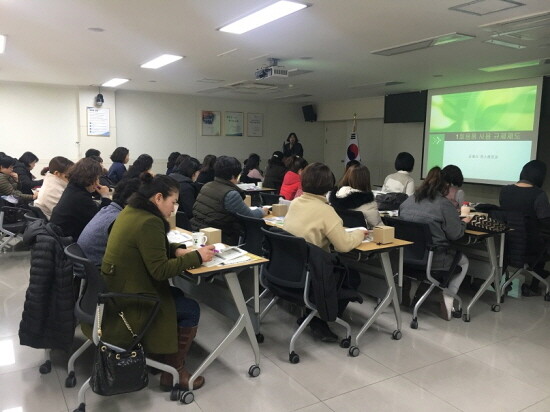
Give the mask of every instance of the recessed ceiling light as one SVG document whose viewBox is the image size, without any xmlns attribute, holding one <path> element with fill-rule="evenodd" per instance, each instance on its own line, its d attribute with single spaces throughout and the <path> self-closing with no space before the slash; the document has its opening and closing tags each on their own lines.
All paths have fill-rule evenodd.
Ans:
<svg viewBox="0 0 550 412">
<path fill-rule="evenodd" d="M 282 0 L 248 15 L 232 23 L 217 29 L 220 31 L 238 34 L 242 34 L 249 31 L 278 19 L 308 7 L 309 5 L 286 0 Z"/>
<path fill-rule="evenodd" d="M 6 42 L 7 39 L 5 35 L 0 35 L 0 54 L 4 53 L 5 52 Z"/>
<path fill-rule="evenodd" d="M 89 31 L 96 32 L 104 32 L 105 30 L 105 29 L 98 27 L 92 27 L 88 28 Z"/>
<path fill-rule="evenodd" d="M 490 39 L 485 41 L 485 43 L 487 43 L 515 49 L 522 49 L 526 48 L 526 46 L 518 44 L 500 40 L 494 39 Z"/>
<path fill-rule="evenodd" d="M 483 68 L 479 68 L 479 70 L 487 72 L 493 72 L 507 70 L 527 67 L 536 66 L 540 64 L 541 60 L 531 60 L 533 61 L 529 61 L 513 63 L 495 66 L 492 66 Z"/>
<path fill-rule="evenodd" d="M 437 46 L 452 43 L 468 40 L 470 40 L 475 38 L 475 36 L 463 34 L 461 33 L 451 33 L 436 37 L 434 40 L 433 46 Z"/>
<path fill-rule="evenodd" d="M 160 56 L 141 65 L 140 67 L 142 68 L 157 69 L 164 66 L 174 62 L 182 59 L 184 57 L 182 56 L 172 55 L 168 54 L 164 54 Z"/>
<path fill-rule="evenodd" d="M 103 87 L 116 87 L 120 85 L 129 81 L 129 79 L 119 78 L 114 78 L 102 84 Z"/>
</svg>

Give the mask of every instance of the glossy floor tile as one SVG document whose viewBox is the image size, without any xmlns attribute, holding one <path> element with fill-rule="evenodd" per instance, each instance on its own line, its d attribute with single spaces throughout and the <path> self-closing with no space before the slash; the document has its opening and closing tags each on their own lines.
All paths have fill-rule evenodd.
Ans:
<svg viewBox="0 0 550 412">
<path fill-rule="evenodd" d="M 288 346 L 301 310 L 284 303 L 276 305 L 263 321 L 261 331 L 266 340 L 261 345 L 261 376 L 250 378 L 246 371 L 255 361 L 247 335 L 243 333 L 204 373 L 206 385 L 195 393 L 195 402 L 187 406 L 170 401 L 168 394 L 159 390 L 159 375 L 150 376 L 149 388 L 139 392 L 111 397 L 101 397 L 89 390 L 86 394 L 87 412 L 151 411 L 228 412 L 236 411 L 299 412 L 364 411 L 524 411 L 535 412 L 550 411 L 550 372 L 546 372 L 550 359 L 550 303 L 539 297 L 523 299 L 506 299 L 498 313 L 489 310 L 495 296 L 488 291 L 472 309 L 470 324 L 456 318 L 447 323 L 438 317 L 437 297 L 429 299 L 419 314 L 419 330 L 410 330 L 411 308 L 402 308 L 402 340 L 392 340 L 391 334 L 397 327 L 392 307 L 385 310 L 359 343 L 360 355 L 353 359 L 337 344 L 321 343 L 306 329 L 295 346 L 301 358 L 299 365 L 288 362 Z M 74 388 L 65 388 L 67 354 L 57 351 L 51 353 L 53 368 L 49 374 L 42 375 L 37 371 L 44 358 L 44 351 L 19 345 L 18 332 L 29 276 L 29 254 L 0 254 L 0 412 L 69 412 L 76 408 L 79 387 L 89 375 L 94 351 L 89 350 L 74 364 L 78 383 Z M 187 363 L 188 370 L 193 370 L 225 336 L 233 322 L 202 304 L 201 324 Z M 368 298 L 363 305 L 350 304 L 345 316 L 355 334 L 373 313 L 376 301 Z M 343 339 L 345 332 L 339 325 L 331 324 L 331 329 Z M 474 293 L 461 290 L 465 307 Z M 77 329 L 74 350 L 85 340 Z"/>
</svg>

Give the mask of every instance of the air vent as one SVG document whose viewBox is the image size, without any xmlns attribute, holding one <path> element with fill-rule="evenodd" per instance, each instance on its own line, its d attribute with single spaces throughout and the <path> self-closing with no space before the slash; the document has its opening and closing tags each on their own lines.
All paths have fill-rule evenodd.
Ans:
<svg viewBox="0 0 550 412">
<path fill-rule="evenodd" d="M 370 52 L 374 54 L 387 56 L 391 56 L 428 48 L 432 46 L 439 46 L 462 41 L 474 39 L 476 36 L 453 32 L 431 38 L 392 47 Z"/>
<path fill-rule="evenodd" d="M 525 5 L 526 4 L 515 1 L 509 0 L 475 0 L 466 3 L 454 6 L 449 8 L 449 10 L 456 11 L 478 16 L 482 16 L 493 13 L 502 11 L 507 10 Z"/>
<path fill-rule="evenodd" d="M 293 77 L 306 74 L 314 72 L 311 70 L 293 69 L 289 69 L 288 71 L 288 75 L 289 77 Z"/>
<path fill-rule="evenodd" d="M 371 83 L 356 85 L 349 86 L 350 89 L 370 89 L 384 87 L 392 86 L 397 85 L 404 84 L 404 82 L 396 81 L 387 81 L 389 82 Z"/>
<path fill-rule="evenodd" d="M 213 84 L 217 83 L 221 83 L 225 80 L 219 79 L 203 78 L 204 79 L 197 80 L 197 82 L 206 83 L 213 83 Z"/>
<path fill-rule="evenodd" d="M 291 95 L 287 95 L 274 98 L 274 100 L 287 100 L 304 98 L 313 96 L 310 94 L 295 94 Z"/>
<path fill-rule="evenodd" d="M 238 81 L 240 82 L 233 83 L 226 86 L 228 88 L 234 89 L 249 90 L 269 90 L 276 89 L 279 87 L 274 84 L 263 83 L 252 81 Z"/>
<path fill-rule="evenodd" d="M 197 93 L 206 94 L 213 94 L 223 92 L 227 90 L 226 88 L 222 87 L 215 87 L 217 88 L 206 89 L 198 91 Z"/>
</svg>

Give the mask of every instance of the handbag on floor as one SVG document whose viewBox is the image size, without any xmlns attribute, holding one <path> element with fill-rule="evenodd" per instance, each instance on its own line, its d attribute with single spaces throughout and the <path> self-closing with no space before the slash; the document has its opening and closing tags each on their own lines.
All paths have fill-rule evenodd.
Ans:
<svg viewBox="0 0 550 412">
<path fill-rule="evenodd" d="M 92 390 L 99 395 L 107 396 L 131 392 L 140 390 L 148 385 L 148 373 L 146 365 L 146 356 L 143 348 L 139 340 L 142 337 L 136 335 L 125 318 L 124 314 L 121 310 L 119 314 L 129 332 L 134 338 L 128 349 L 122 349 L 104 342 L 100 340 L 96 348 L 90 383 Z M 101 308 L 98 308 L 98 334 L 101 340 Z"/>
</svg>

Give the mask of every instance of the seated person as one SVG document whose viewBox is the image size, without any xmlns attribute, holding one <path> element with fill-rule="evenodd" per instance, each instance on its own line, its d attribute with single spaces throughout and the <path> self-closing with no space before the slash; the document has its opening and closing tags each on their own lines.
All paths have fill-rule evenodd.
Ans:
<svg viewBox="0 0 550 412">
<path fill-rule="evenodd" d="M 193 215 L 193 206 L 200 190 L 200 187 L 195 183 L 198 176 L 201 165 L 197 159 L 192 157 L 187 157 L 173 169 L 173 172 L 169 175 L 180 184 L 178 201 L 179 203 L 179 207 L 178 211 L 183 211 L 189 220 Z"/>
<path fill-rule="evenodd" d="M 463 175 L 460 168 L 454 165 L 446 165 L 442 170 L 444 174 L 446 180 L 449 185 L 449 191 L 446 198 L 450 200 L 453 205 L 459 210 L 462 205 L 465 197 L 464 192 L 460 187 L 461 187 L 464 181 Z"/>
<path fill-rule="evenodd" d="M 199 267 L 201 263 L 210 261 L 214 253 L 214 246 L 208 246 L 192 251 L 179 244 L 168 244 L 167 235 L 169 229 L 168 218 L 174 210 L 178 197 L 178 184 L 170 177 L 163 175 L 153 177 L 149 174 L 144 174 L 141 178 L 143 182 L 138 191 L 131 196 L 126 207 L 121 211 L 114 223 L 109 236 L 101 268 L 102 275 L 110 292 L 121 293 L 142 293 L 157 296 L 160 300 L 160 309 L 141 341 L 147 354 L 155 354 L 154 358 L 175 368 L 179 373 L 180 384 L 183 389 L 188 390 L 190 375 L 184 367 L 188 351 L 195 336 L 200 315 L 200 308 L 197 302 L 185 296 L 181 290 L 170 286 L 169 279 L 180 275 L 184 270 Z M 103 333 L 107 342 L 125 347 L 133 339 L 115 310 L 105 310 L 103 318 Z M 129 299 L 116 301 L 119 307 L 134 330 L 141 330 L 150 312 L 150 306 L 144 303 L 134 303 Z M 171 374 L 163 372 L 160 379 L 161 390 L 171 391 L 173 383 Z M 194 382 L 193 389 L 197 389 L 204 385 L 204 377 L 198 377 Z"/>
<path fill-rule="evenodd" d="M 100 210 L 90 221 L 85 227 L 79 237 L 77 242 L 89 260 L 97 266 L 101 265 L 107 243 L 109 232 L 114 221 L 127 204 L 129 197 L 138 190 L 141 182 L 137 177 L 130 179 L 124 179 L 118 183 L 113 194 L 113 198 L 111 203 Z"/>
<path fill-rule="evenodd" d="M 13 171 L 14 166 L 17 160 L 9 156 L 5 156 L 0 159 L 0 196 L 12 196 L 20 202 L 29 202 L 37 198 L 37 193 L 25 194 L 20 190 L 20 186 L 18 182 L 19 177 L 18 174 Z"/>
<path fill-rule="evenodd" d="M 301 176 L 302 172 L 307 165 L 307 161 L 301 157 L 295 156 L 287 159 L 286 163 L 289 169 L 284 176 L 280 191 L 280 195 L 284 197 L 287 200 L 292 200 L 296 197 L 300 196 L 302 193 Z"/>
<path fill-rule="evenodd" d="M 215 180 L 204 185 L 199 194 L 193 207 L 193 217 L 190 222 L 194 231 L 207 227 L 214 227 L 222 230 L 222 242 L 231 245 L 237 245 L 241 231 L 241 226 L 236 213 L 251 217 L 260 218 L 266 215 L 266 209 L 251 209 L 244 203 L 245 193 L 236 185 L 238 177 L 242 170 L 240 162 L 236 158 L 227 156 L 218 157 L 214 166 Z"/>
<path fill-rule="evenodd" d="M 71 160 L 61 156 L 57 156 L 50 160 L 48 168 L 46 168 L 41 172 L 44 176 L 43 182 L 34 205 L 35 206 L 39 207 L 46 217 L 50 220 L 53 209 L 57 204 L 67 186 L 69 180 L 68 176 L 74 164 Z"/>
<path fill-rule="evenodd" d="M 18 174 L 18 182 L 21 192 L 29 195 L 33 194 L 32 188 L 37 187 L 42 185 L 43 181 L 41 180 L 35 180 L 35 178 L 31 172 L 34 168 L 39 159 L 38 157 L 31 152 L 25 152 L 14 165 L 13 171 Z"/>
<path fill-rule="evenodd" d="M 332 206 L 337 209 L 349 209 L 362 212 L 369 228 L 376 226 L 383 225 L 377 205 L 373 195 L 370 183 L 370 174 L 369 169 L 365 166 L 350 166 L 341 181 L 338 189 L 334 189 L 330 192 L 329 201 Z"/>
<path fill-rule="evenodd" d="M 102 170 L 100 175 L 99 178 L 99 184 L 103 186 L 107 186 L 109 189 L 114 187 L 115 185 L 111 179 L 109 178 L 107 169 L 104 168 L 103 163 L 103 159 L 99 156 L 92 155 L 87 157 L 88 158 L 94 160 L 100 164 Z M 95 196 L 93 196 L 95 200 L 100 200 L 100 196 L 96 194 L 93 195 Z"/>
<path fill-rule="evenodd" d="M 520 174 L 520 180 L 516 183 L 512 185 L 504 186 L 501 190 L 499 199 L 501 208 L 505 211 L 513 211 L 520 212 L 525 216 L 529 218 L 533 222 L 528 226 L 527 249 L 533 252 L 533 256 L 539 255 L 542 251 L 545 245 L 541 237 L 540 231 L 550 231 L 550 206 L 547 194 L 541 188 L 544 182 L 546 171 L 546 164 L 538 160 L 534 160 L 525 164 Z M 533 277 L 530 286 L 525 283 L 522 286 L 522 296 L 534 296 L 539 295 L 539 280 Z M 533 268 L 535 272 L 545 279 L 548 275 L 548 272 L 544 270 L 545 261 L 539 263 Z"/>
<path fill-rule="evenodd" d="M 292 132 L 288 135 L 285 144 L 284 142 L 282 150 L 283 152 L 283 157 L 286 158 L 292 157 L 294 156 L 303 157 L 303 148 L 301 144 L 298 140 L 296 133 Z"/>
<path fill-rule="evenodd" d="M 279 193 L 284 177 L 286 173 L 287 169 L 283 162 L 283 153 L 279 151 L 275 151 L 272 155 L 272 157 L 268 160 L 268 164 L 265 171 L 265 177 L 263 183 L 264 187 L 274 189 Z"/>
<path fill-rule="evenodd" d="M 428 224 L 432 235 L 432 244 L 439 247 L 434 254 L 432 265 L 432 270 L 450 270 L 456 252 L 451 246 L 451 242 L 460 238 L 464 235 L 466 224 L 471 218 L 465 218 L 461 221 L 453 204 L 445 197 L 448 193 L 449 184 L 446 180 L 445 175 L 439 167 L 434 167 L 429 172 L 424 181 L 414 194 L 401 204 L 398 215 L 404 220 Z M 463 253 L 457 264 L 462 270 L 450 280 L 448 288 L 450 292 L 456 295 L 468 269 L 469 261 Z M 454 297 L 442 293 L 441 300 L 441 317 L 447 321 L 451 320 Z"/>
<path fill-rule="evenodd" d="M 124 147 L 117 147 L 113 152 L 110 157 L 113 163 L 109 169 L 107 176 L 114 186 L 121 181 L 123 177 L 127 170 L 125 164 L 127 164 L 129 160 L 129 150 Z"/>
<path fill-rule="evenodd" d="M 382 192 L 389 193 L 404 193 L 411 197 L 415 190 L 414 180 L 410 175 L 414 167 L 415 158 L 410 153 L 406 152 L 400 152 L 395 159 L 395 168 L 398 172 L 388 175 L 385 179 L 382 188 Z"/>
<path fill-rule="evenodd" d="M 85 158 L 80 160 L 74 165 L 69 178 L 69 182 L 58 203 L 53 210 L 50 222 L 59 226 L 65 236 L 71 236 L 75 242 L 77 241 L 83 229 L 95 215 L 101 207 L 106 206 L 112 201 L 109 198 L 109 187 L 99 185 L 99 177 L 102 172 L 102 167 L 97 161 L 90 158 Z M 92 193 L 98 193 L 101 197 L 101 203 L 98 205 L 92 198 Z"/>
<path fill-rule="evenodd" d="M 308 242 L 317 246 L 329 252 L 331 244 L 337 252 L 348 252 L 361 244 L 368 232 L 359 230 L 350 232 L 345 231 L 342 220 L 333 208 L 327 202 L 326 193 L 334 187 L 334 177 L 328 166 L 316 162 L 306 167 L 303 172 L 302 179 L 303 195 L 298 198 L 291 203 L 284 221 L 283 229 L 295 236 L 302 237 Z M 337 336 L 329 329 L 328 324 L 319 318 L 315 317 L 310 324 L 313 332 L 323 340 L 333 342 L 337 340 Z M 342 314 L 348 302 L 346 301 L 340 305 L 338 317 Z"/>
<path fill-rule="evenodd" d="M 263 182 L 264 178 L 262 171 L 259 168 L 260 162 L 260 158 L 258 154 L 252 153 L 244 163 L 244 168 L 241 174 L 241 178 L 240 179 L 241 183 L 250 183 Z"/>
<path fill-rule="evenodd" d="M 216 161 L 217 157 L 214 155 L 210 154 L 206 155 L 203 161 L 201 169 L 200 168 L 200 173 L 197 179 L 197 183 L 203 185 L 214 180 L 214 165 Z"/>
<path fill-rule="evenodd" d="M 132 178 L 139 177 L 143 173 L 147 173 L 151 174 L 151 171 L 153 163 L 153 159 L 150 155 L 146 154 L 140 154 L 134 162 L 129 168 L 127 172 L 124 176 L 124 178 Z"/>
</svg>

